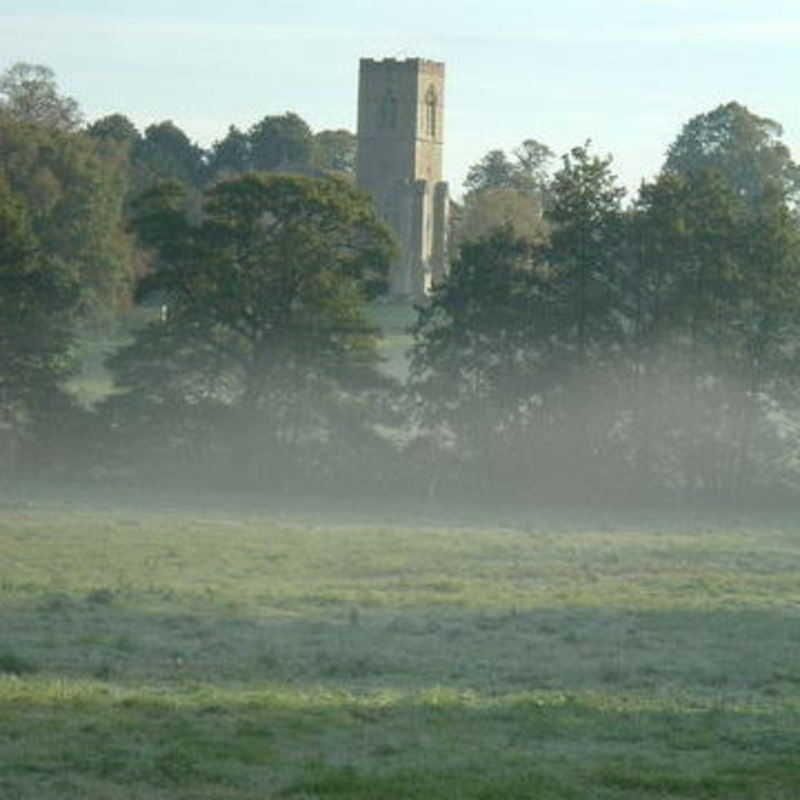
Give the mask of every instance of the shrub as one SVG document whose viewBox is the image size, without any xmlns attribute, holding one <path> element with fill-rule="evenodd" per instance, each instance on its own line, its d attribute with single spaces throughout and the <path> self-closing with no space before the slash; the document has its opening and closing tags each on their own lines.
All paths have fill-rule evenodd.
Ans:
<svg viewBox="0 0 800 800">
<path fill-rule="evenodd" d="M 32 673 L 36 671 L 36 666 L 30 661 L 18 655 L 9 649 L 0 651 L 0 674 L 14 675 L 19 676 Z"/>
</svg>

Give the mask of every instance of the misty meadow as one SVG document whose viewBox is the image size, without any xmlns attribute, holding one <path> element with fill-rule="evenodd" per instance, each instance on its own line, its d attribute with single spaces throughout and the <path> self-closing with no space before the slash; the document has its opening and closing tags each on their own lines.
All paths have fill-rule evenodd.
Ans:
<svg viewBox="0 0 800 800">
<path fill-rule="evenodd" d="M 5 798 L 585 798 L 794 798 L 800 781 L 800 545 L 797 522 L 800 420 L 800 173 L 776 123 L 733 101 L 693 117 L 676 135 L 658 175 L 627 197 L 610 157 L 581 142 L 560 157 L 532 137 L 510 152 L 494 149 L 470 169 L 460 203 L 440 180 L 444 73 L 434 61 L 386 59 L 364 65 L 363 130 L 314 130 L 295 112 L 269 116 L 202 149 L 169 120 L 140 130 L 121 112 L 88 123 L 47 67 L 20 63 L 0 74 L 0 793 Z M 365 186 L 358 164 L 385 188 Z"/>
</svg>

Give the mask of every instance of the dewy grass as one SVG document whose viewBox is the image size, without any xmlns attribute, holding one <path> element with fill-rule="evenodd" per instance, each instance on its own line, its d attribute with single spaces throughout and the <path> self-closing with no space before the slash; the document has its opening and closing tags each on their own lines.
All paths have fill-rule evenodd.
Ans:
<svg viewBox="0 0 800 800">
<path fill-rule="evenodd" d="M 714 526 L 672 521 L 654 526 L 576 524 L 551 515 L 493 527 L 357 525 L 256 513 L 72 511 L 9 507 L 0 513 L 0 797 L 217 798 L 604 798 L 795 798 L 800 781 L 800 535 L 791 524 Z"/>
</svg>

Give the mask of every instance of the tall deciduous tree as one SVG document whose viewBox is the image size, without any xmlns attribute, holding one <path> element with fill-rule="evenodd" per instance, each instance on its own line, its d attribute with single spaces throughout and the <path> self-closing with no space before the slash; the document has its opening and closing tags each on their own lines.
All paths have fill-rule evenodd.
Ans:
<svg viewBox="0 0 800 800">
<path fill-rule="evenodd" d="M 128 182 L 127 157 L 116 146 L 109 148 L 103 143 L 84 134 L 17 120 L 0 114 L 0 174 L 4 175 L 15 194 L 23 201 L 38 244 L 49 259 L 57 259 L 74 275 L 81 285 L 84 310 L 91 316 L 104 315 L 124 305 L 130 293 L 135 263 L 130 241 L 124 230 L 123 206 Z"/>
<path fill-rule="evenodd" d="M 52 409 L 60 407 L 65 396 L 60 384 L 71 374 L 72 321 L 78 298 L 78 285 L 58 261 L 45 259 L 38 246 L 21 201 L 15 197 L 8 184 L 0 174 L 0 421 L 20 431 L 28 429 Z"/>
<path fill-rule="evenodd" d="M 467 192 L 476 192 L 488 189 L 508 188 L 536 196 L 543 194 L 548 180 L 548 164 L 555 154 L 547 146 L 533 139 L 527 139 L 519 147 L 514 149 L 511 159 L 502 149 L 491 150 L 478 162 L 470 167 L 464 185 Z"/>
<path fill-rule="evenodd" d="M 783 130 L 777 122 L 754 114 L 738 103 L 731 102 L 690 119 L 668 150 L 664 170 L 668 174 L 686 174 L 703 169 L 711 169 L 719 171 L 733 191 L 753 211 L 762 200 L 777 191 L 796 199 L 800 190 L 800 168 L 792 161 L 789 149 L 780 140 Z"/>
<path fill-rule="evenodd" d="M 785 479 L 786 465 L 794 463 L 793 455 L 787 455 L 785 446 L 779 448 L 778 459 L 764 460 L 764 434 L 776 434 L 775 419 L 783 417 L 779 438 L 786 442 L 785 423 L 798 414 L 798 394 L 800 390 L 800 353 L 795 345 L 800 339 L 800 234 L 795 213 L 779 192 L 762 197 L 757 214 L 749 217 L 742 232 L 746 279 L 741 295 L 739 311 L 732 323 L 741 346 L 737 365 L 734 404 L 735 457 L 729 467 L 731 485 L 744 490 L 760 480 L 762 484 Z"/>
<path fill-rule="evenodd" d="M 363 301 L 385 288 L 385 274 L 392 247 L 389 232 L 376 218 L 366 197 L 342 181 L 251 174 L 217 184 L 207 191 L 203 221 L 194 224 L 183 210 L 180 189 L 164 185 L 141 198 L 135 224 L 143 242 L 159 254 L 154 271 L 141 285 L 142 293 L 159 292 L 169 305 L 167 322 L 152 324 L 110 362 L 120 387 L 127 393 L 112 402 L 164 423 L 170 408 L 178 408 L 182 423 L 199 407 L 211 408 L 237 427 L 238 454 L 251 466 L 264 454 L 287 453 L 303 439 L 319 442 L 337 434 L 330 417 L 356 401 L 357 393 L 381 386 L 374 330 L 364 315 Z"/>
<path fill-rule="evenodd" d="M 356 143 L 356 136 L 350 131 L 342 129 L 335 130 L 322 130 L 313 135 L 313 145 L 312 162 L 315 167 L 351 175 L 355 173 Z"/>
<path fill-rule="evenodd" d="M 774 421 L 793 412 L 793 394 L 800 384 L 800 366 L 795 345 L 800 329 L 800 239 L 791 210 L 776 188 L 771 201 L 763 195 L 755 212 L 747 198 L 736 192 L 718 170 L 700 169 L 685 175 L 665 174 L 642 187 L 632 220 L 633 260 L 631 302 L 632 337 L 631 436 L 638 474 L 644 478 L 655 472 L 693 490 L 718 491 L 749 487 L 757 478 L 776 477 L 775 457 L 765 459 L 766 445 L 779 437 Z"/>
<path fill-rule="evenodd" d="M 64 96 L 59 93 L 53 70 L 43 65 L 18 62 L 0 75 L 0 111 L 8 114 L 22 122 L 33 123 L 63 130 L 74 130 L 80 126 L 83 118 L 77 102 L 72 98 Z"/>
<path fill-rule="evenodd" d="M 603 158 L 590 154 L 588 144 L 574 148 L 562 160 L 562 168 L 555 175 L 550 189 L 551 200 L 546 216 L 552 227 L 550 239 L 543 252 L 551 266 L 557 273 L 557 281 L 562 298 L 561 308 L 564 315 L 562 335 L 573 341 L 578 367 L 585 366 L 595 344 L 606 344 L 609 338 L 619 333 L 612 307 L 619 303 L 620 265 L 623 225 L 621 202 L 625 192 L 619 185 L 611 167 L 612 157 Z"/>
<path fill-rule="evenodd" d="M 508 226 L 519 236 L 525 237 L 534 242 L 545 238 L 548 228 L 544 218 L 549 179 L 547 165 L 554 155 L 549 148 L 533 139 L 528 139 L 513 151 L 511 159 L 503 150 L 492 150 L 479 162 L 470 168 L 464 185 L 467 190 L 462 218 L 455 232 L 455 244 L 480 238 L 493 229 Z"/>
<path fill-rule="evenodd" d="M 502 149 L 495 149 L 490 151 L 478 162 L 469 168 L 463 187 L 469 192 L 479 191 L 487 189 L 508 188 L 515 188 L 515 182 L 516 166 Z"/>
<path fill-rule="evenodd" d="M 671 279 L 675 287 L 684 286 L 682 299 L 672 301 L 673 315 L 680 309 L 685 315 L 675 327 L 691 345 L 683 360 L 691 375 L 687 388 L 690 410 L 685 453 L 685 480 L 690 487 L 705 488 L 743 486 L 758 474 L 766 475 L 769 471 L 763 458 L 755 465 L 766 438 L 776 430 L 765 415 L 768 406 L 774 419 L 792 414 L 791 387 L 796 385 L 797 368 L 794 359 L 798 307 L 796 203 L 800 197 L 800 170 L 783 142 L 781 125 L 770 119 L 758 116 L 733 101 L 690 119 L 669 149 L 661 178 L 654 186 L 643 188 L 647 220 L 660 214 L 662 221 L 649 244 L 662 240 L 662 287 Z"/>
<path fill-rule="evenodd" d="M 454 244 L 457 248 L 460 244 L 479 239 L 488 235 L 494 230 L 508 227 L 518 236 L 523 237 L 533 243 L 542 243 L 547 237 L 549 227 L 544 218 L 542 204 L 534 197 L 511 187 L 499 187 L 470 192 L 465 197 L 459 220 L 454 233 Z"/>
<path fill-rule="evenodd" d="M 412 361 L 412 388 L 420 394 L 432 420 L 439 414 L 444 425 L 474 454 L 486 452 L 495 475 L 513 463 L 512 473 L 522 479 L 545 480 L 539 468 L 585 476 L 598 463 L 609 472 L 608 440 L 615 421 L 614 374 L 625 334 L 623 299 L 623 194 L 607 160 L 591 155 L 585 146 L 569 153 L 552 183 L 549 216 L 552 227 L 549 242 L 536 246 L 502 229 L 475 243 L 466 242 L 444 285 L 433 295 L 430 307 L 420 312 Z"/>
<path fill-rule="evenodd" d="M 648 480 L 655 471 L 691 486 L 708 485 L 709 476 L 723 477 L 719 467 L 719 449 L 715 443 L 724 428 L 727 388 L 740 343 L 733 334 L 732 322 L 737 312 L 745 279 L 741 232 L 744 206 L 718 172 L 700 169 L 686 176 L 663 174 L 655 183 L 643 185 L 631 219 L 632 256 L 629 289 L 631 329 L 631 442 L 639 475 Z"/>
<path fill-rule="evenodd" d="M 451 439 L 457 453 L 493 483 L 503 472 L 502 463 L 510 464 L 509 451 L 528 441 L 524 434 L 529 417 L 531 397 L 544 390 L 543 379 L 549 354 L 546 344 L 552 319 L 547 310 L 547 277 L 534 267 L 532 243 L 516 236 L 510 228 L 497 228 L 481 239 L 463 244 L 446 280 L 435 289 L 427 305 L 419 309 L 418 320 L 414 326 L 409 388 L 415 399 L 421 425 L 443 442 Z"/>
</svg>

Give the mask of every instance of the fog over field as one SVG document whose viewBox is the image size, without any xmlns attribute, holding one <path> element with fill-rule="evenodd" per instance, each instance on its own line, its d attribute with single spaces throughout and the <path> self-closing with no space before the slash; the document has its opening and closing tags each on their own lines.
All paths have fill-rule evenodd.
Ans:
<svg viewBox="0 0 800 800">
<path fill-rule="evenodd" d="M 364 797 L 562 798 L 567 797 L 793 797 L 800 775 L 795 754 L 800 741 L 800 627 L 800 542 L 794 515 L 714 509 L 508 508 L 353 502 L 189 492 L 97 491 L 5 485 L 0 515 L 0 759 L 4 765 L 0 786 L 7 797 Z"/>
<path fill-rule="evenodd" d="M 268 109 L 256 121 L 201 146 L 170 118 L 140 128 L 124 107 L 90 121 L 47 64 L 17 62 L 0 72 L 0 799 L 392 799 L 796 800 L 800 782 L 800 175 L 780 123 L 728 98 L 696 111 L 673 133 L 659 172 L 628 193 L 612 158 L 585 137 L 557 152 L 532 128 L 515 144 L 489 149 L 466 169 L 462 196 L 444 181 L 445 65 L 417 56 L 360 60 L 359 129 L 313 128 L 298 112 Z M 510 103 L 485 96 L 495 117 Z M 766 22 L 754 35 L 784 39 Z"/>
</svg>

